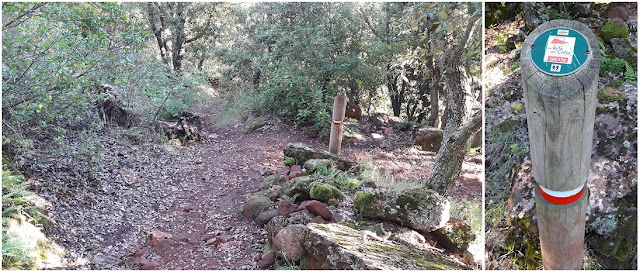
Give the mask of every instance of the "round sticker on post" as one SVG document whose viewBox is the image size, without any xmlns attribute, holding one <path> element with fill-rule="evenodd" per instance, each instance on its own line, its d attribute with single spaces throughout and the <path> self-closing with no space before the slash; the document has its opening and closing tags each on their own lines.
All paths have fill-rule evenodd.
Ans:
<svg viewBox="0 0 640 272">
<path fill-rule="evenodd" d="M 590 48 L 587 39 L 580 33 L 572 29 L 560 27 L 547 30 L 538 36 L 533 43 L 531 49 L 531 58 L 537 69 L 547 74 L 555 76 L 561 76 L 570 74 L 575 72 L 584 66 L 591 54 Z"/>
</svg>

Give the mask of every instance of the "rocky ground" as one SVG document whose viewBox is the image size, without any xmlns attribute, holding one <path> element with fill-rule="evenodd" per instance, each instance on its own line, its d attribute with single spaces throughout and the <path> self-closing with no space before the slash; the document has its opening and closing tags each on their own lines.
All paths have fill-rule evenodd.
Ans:
<svg viewBox="0 0 640 272">
<path fill-rule="evenodd" d="M 58 148 L 43 148 L 26 160 L 25 172 L 37 194 L 33 201 L 44 210 L 51 223 L 45 229 L 50 242 L 65 251 L 60 257 L 43 261 L 42 268 L 65 269 L 256 269 L 268 239 L 267 232 L 258 225 L 242 216 L 242 207 L 247 197 L 256 192 L 262 180 L 283 164 L 283 148 L 289 143 L 300 142 L 323 150 L 327 143 L 283 124 L 276 118 L 268 119 L 265 125 L 248 134 L 244 133 L 242 125 L 223 129 L 214 127 L 215 113 L 221 109 L 215 107 L 196 113 L 201 116 L 203 141 L 183 145 L 144 132 L 141 128 L 121 129 L 105 129 L 95 138 L 88 139 L 81 134 L 68 139 Z M 369 161 L 395 178 L 398 185 L 417 182 L 427 176 L 435 158 L 435 152 L 416 150 L 412 137 L 405 132 L 392 132 L 381 127 L 375 132 L 383 137 L 345 138 L 342 154 L 352 159 Z M 481 188 L 481 159 L 477 155 L 466 158 L 455 198 L 480 202 Z"/>
<path fill-rule="evenodd" d="M 528 26 L 537 23 L 524 16 L 516 4 L 501 11 L 509 14 L 487 26 L 485 38 L 486 53 L 485 60 L 487 72 L 484 81 L 488 91 L 486 98 L 486 190 L 486 257 L 488 269 L 540 269 L 541 265 L 533 189 L 535 182 L 532 177 L 519 60 L 519 49 L 530 30 Z M 603 63 L 598 84 L 598 98 L 596 113 L 591 169 L 588 185 L 590 191 L 587 221 L 585 269 L 635 269 L 637 265 L 637 202 L 637 82 L 628 78 L 623 71 L 616 70 Z M 637 45 L 637 3 L 604 5 L 588 4 L 567 5 L 564 12 L 555 6 L 548 7 L 552 11 L 537 10 L 548 19 L 564 18 L 577 20 L 586 24 L 601 38 L 603 52 L 608 59 L 625 59 L 637 72 L 636 49 L 625 44 Z M 622 22 L 629 32 L 629 38 L 618 38 L 607 40 L 602 30 L 608 21 Z"/>
</svg>

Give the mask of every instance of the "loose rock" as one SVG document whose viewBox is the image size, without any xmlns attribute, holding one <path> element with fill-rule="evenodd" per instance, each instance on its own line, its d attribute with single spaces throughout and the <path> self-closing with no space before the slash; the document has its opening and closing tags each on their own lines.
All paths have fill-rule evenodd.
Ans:
<svg viewBox="0 0 640 272">
<path fill-rule="evenodd" d="M 299 165 L 292 165 L 290 171 L 288 175 L 288 178 L 291 179 L 298 177 L 303 176 L 303 174 L 302 167 Z"/>
<path fill-rule="evenodd" d="M 262 227 L 266 224 L 273 218 L 276 216 L 280 215 L 279 214 L 278 210 L 267 210 L 269 211 L 264 211 L 259 214 L 256 221 Z"/>
<path fill-rule="evenodd" d="M 444 227 L 437 230 L 431 233 L 437 238 L 439 245 L 446 249 L 457 253 L 461 253 L 465 252 L 468 248 L 471 242 L 473 242 L 476 238 L 471 229 L 464 221 L 455 218 L 451 218 Z"/>
<path fill-rule="evenodd" d="M 269 268 L 275 263 L 276 255 L 273 251 L 270 251 L 270 252 L 262 256 L 262 258 L 258 263 L 258 268 L 264 270 Z"/>
<path fill-rule="evenodd" d="M 173 235 L 157 230 L 151 233 L 149 237 L 149 242 L 148 242 L 150 246 L 153 246 L 159 243 L 160 241 L 165 240 L 172 239 L 173 237 Z"/>
<path fill-rule="evenodd" d="M 313 200 L 308 202 L 305 206 L 306 209 L 310 212 L 315 215 L 321 216 L 324 220 L 329 220 L 333 217 L 333 213 L 328 209 L 327 205 L 323 203 L 318 201 Z"/>
<path fill-rule="evenodd" d="M 243 216 L 251 220 L 255 220 L 262 211 L 266 210 L 271 207 L 271 203 L 270 199 L 262 195 L 253 195 L 247 199 L 243 212 Z"/>
<path fill-rule="evenodd" d="M 279 252 L 283 252 L 288 260 L 293 261 L 298 261 L 302 257 L 304 253 L 304 249 L 301 243 L 301 239 L 303 234 L 306 229 L 306 225 L 297 224 L 293 224 L 288 226 L 284 228 L 274 237 L 273 242 L 273 247 L 276 251 L 278 256 L 285 257 Z"/>
<path fill-rule="evenodd" d="M 290 214 L 294 212 L 297 212 L 298 208 L 298 205 L 292 203 L 288 200 L 283 200 L 278 203 L 278 214 L 281 215 L 285 215 Z"/>
</svg>

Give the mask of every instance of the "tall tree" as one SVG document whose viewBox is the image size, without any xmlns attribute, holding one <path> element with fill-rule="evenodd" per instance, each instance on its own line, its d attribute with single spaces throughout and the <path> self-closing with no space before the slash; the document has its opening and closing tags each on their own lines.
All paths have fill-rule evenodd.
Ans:
<svg viewBox="0 0 640 272">
<path fill-rule="evenodd" d="M 436 22 L 431 21 L 439 26 L 425 28 L 425 37 L 436 37 L 440 40 L 432 43 L 431 53 L 425 53 L 424 58 L 435 57 L 440 53 L 442 60 L 440 67 L 441 80 L 446 84 L 446 124 L 444 128 L 442 145 L 436 157 L 436 161 L 427 183 L 434 189 L 446 195 L 450 192 L 459 176 L 468 145 L 469 138 L 481 128 L 482 122 L 481 112 L 477 111 L 471 115 L 468 122 L 464 123 L 465 117 L 468 113 L 467 104 L 468 99 L 474 100 L 473 89 L 464 84 L 465 77 L 469 76 L 465 66 L 469 61 L 479 66 L 480 47 L 478 45 L 481 39 L 481 19 L 480 4 L 470 3 L 449 3 L 445 4 L 418 4 L 422 5 L 430 5 L 431 12 L 423 13 L 418 13 L 419 20 L 427 21 L 431 18 L 436 18 Z"/>
<path fill-rule="evenodd" d="M 146 5 L 146 12 L 150 29 L 154 35 L 156 40 L 161 58 L 166 64 L 171 66 L 175 71 L 180 72 L 182 68 L 182 63 L 185 55 L 185 51 L 190 49 L 202 51 L 202 46 L 190 48 L 186 48 L 191 44 L 197 41 L 214 37 L 215 24 L 212 24 L 216 10 L 216 3 L 160 2 L 148 2 Z M 199 57 L 195 62 L 201 64 L 205 55 L 200 52 Z"/>
</svg>

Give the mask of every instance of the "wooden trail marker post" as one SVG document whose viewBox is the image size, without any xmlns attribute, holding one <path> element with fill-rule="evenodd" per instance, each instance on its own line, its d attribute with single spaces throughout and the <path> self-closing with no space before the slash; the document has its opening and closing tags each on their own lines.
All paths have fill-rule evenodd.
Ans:
<svg viewBox="0 0 640 272">
<path fill-rule="evenodd" d="M 600 59 L 598 42 L 590 29 L 579 22 L 566 20 L 555 20 L 542 24 L 529 34 L 524 43 L 520 59 L 534 179 L 539 186 L 535 190 L 538 225 L 544 269 L 569 269 L 578 270 L 582 268 L 588 189 L 586 183 L 589 173 L 591 154 Z"/>
<path fill-rule="evenodd" d="M 338 155 L 340 154 L 343 130 L 343 122 L 345 118 L 346 107 L 346 103 L 347 99 L 346 95 L 340 94 L 334 98 L 334 104 L 332 118 L 331 130 L 329 148 L 329 152 Z"/>
</svg>

